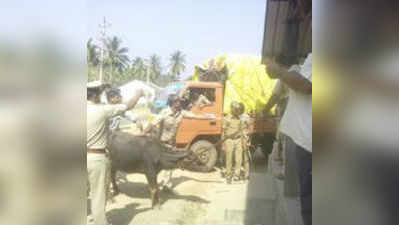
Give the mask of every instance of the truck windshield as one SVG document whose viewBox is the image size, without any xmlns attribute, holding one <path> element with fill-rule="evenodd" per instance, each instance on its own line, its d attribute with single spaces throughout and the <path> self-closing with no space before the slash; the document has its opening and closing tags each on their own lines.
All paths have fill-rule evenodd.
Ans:
<svg viewBox="0 0 399 225">
<path fill-rule="evenodd" d="M 167 86 L 160 91 L 159 95 L 155 100 L 154 104 L 155 108 L 157 111 L 167 107 L 167 100 L 170 94 L 179 94 L 181 90 L 185 87 L 185 84 L 182 82 L 176 82 Z"/>
</svg>

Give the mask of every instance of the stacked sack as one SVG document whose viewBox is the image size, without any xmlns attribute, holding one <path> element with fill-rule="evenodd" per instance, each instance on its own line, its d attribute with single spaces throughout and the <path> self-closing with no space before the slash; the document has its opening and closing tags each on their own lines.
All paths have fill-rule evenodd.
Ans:
<svg viewBox="0 0 399 225">
<path fill-rule="evenodd" d="M 273 89 L 276 83 L 276 80 L 271 80 L 266 73 L 265 66 L 261 64 L 261 58 L 255 56 L 239 54 L 225 54 L 209 60 L 202 65 L 202 69 L 208 69 L 210 64 L 214 64 L 217 71 L 223 71 L 227 66 L 227 79 L 225 82 L 225 88 L 224 113 L 230 113 L 230 103 L 233 101 L 244 102 L 246 113 L 251 113 L 262 114 L 265 105 L 272 94 Z M 201 80 L 198 68 L 194 73 L 193 80 Z"/>
</svg>

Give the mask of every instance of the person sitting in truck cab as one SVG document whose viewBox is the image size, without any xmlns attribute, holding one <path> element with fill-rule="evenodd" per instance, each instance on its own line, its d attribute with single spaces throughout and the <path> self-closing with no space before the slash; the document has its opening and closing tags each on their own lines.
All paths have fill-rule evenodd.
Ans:
<svg viewBox="0 0 399 225">
<path fill-rule="evenodd" d="M 190 96 L 189 103 L 187 107 L 187 110 L 192 110 L 193 108 L 197 108 L 201 109 L 206 106 L 212 105 L 212 102 L 203 94 L 205 93 L 201 93 L 201 89 L 192 89 L 190 92 Z"/>
</svg>

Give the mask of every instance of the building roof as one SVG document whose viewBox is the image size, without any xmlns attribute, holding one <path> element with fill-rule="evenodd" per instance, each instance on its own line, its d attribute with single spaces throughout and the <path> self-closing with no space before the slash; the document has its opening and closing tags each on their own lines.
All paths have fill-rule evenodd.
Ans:
<svg viewBox="0 0 399 225">
<path fill-rule="evenodd" d="M 262 62 L 279 57 L 288 58 L 293 57 L 297 58 L 306 57 L 308 53 L 312 51 L 312 29 L 311 22 L 312 24 L 311 10 L 312 0 L 267 0 L 264 33 L 262 53 Z M 295 20 L 298 16 L 298 12 L 302 12 L 305 18 L 301 21 Z M 299 27 L 295 25 L 299 23 Z"/>
</svg>

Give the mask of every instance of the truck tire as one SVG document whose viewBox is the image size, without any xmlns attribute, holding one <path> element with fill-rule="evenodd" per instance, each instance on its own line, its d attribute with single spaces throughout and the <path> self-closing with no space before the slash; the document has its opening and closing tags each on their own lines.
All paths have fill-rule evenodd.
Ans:
<svg viewBox="0 0 399 225">
<path fill-rule="evenodd" d="M 196 171 L 203 172 L 210 172 L 214 167 L 217 161 L 218 154 L 217 153 L 216 147 L 210 142 L 206 140 L 200 140 L 196 142 L 190 147 L 190 151 L 191 151 L 197 156 L 197 160 L 195 160 L 195 165 L 192 165 L 192 169 Z"/>
</svg>

